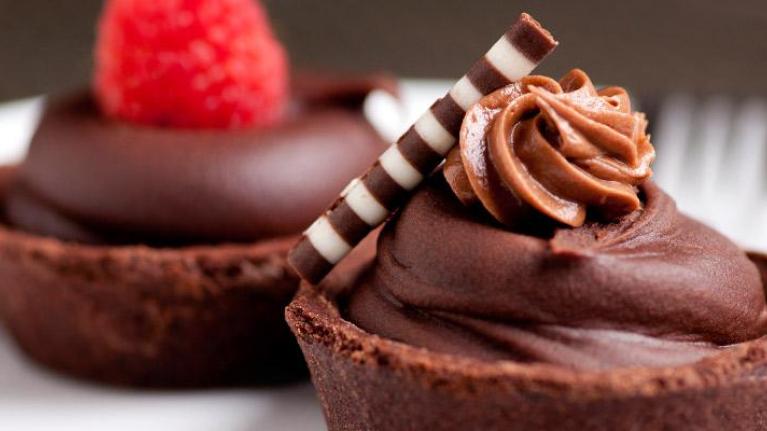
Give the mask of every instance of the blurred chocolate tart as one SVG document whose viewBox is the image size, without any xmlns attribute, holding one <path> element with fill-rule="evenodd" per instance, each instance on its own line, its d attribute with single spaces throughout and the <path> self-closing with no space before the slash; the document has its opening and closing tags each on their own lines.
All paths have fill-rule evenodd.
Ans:
<svg viewBox="0 0 767 431">
<path fill-rule="evenodd" d="M 751 430 L 767 427 L 764 404 L 767 399 L 767 313 L 764 278 L 767 269 L 763 255 L 748 255 L 721 234 L 678 212 L 673 200 L 649 180 L 654 155 L 644 114 L 633 110 L 626 90 L 614 86 L 597 90 L 583 71 L 573 70 L 559 81 L 532 75 L 480 99 L 464 116 L 458 146 L 448 156 L 442 170 L 432 176 L 388 223 L 380 235 L 375 258 L 359 266 L 352 282 L 327 281 L 319 290 L 305 284 L 285 314 L 305 354 L 331 430 L 469 429 L 498 430 L 728 429 Z"/>
<path fill-rule="evenodd" d="M 396 91 L 394 81 L 382 75 L 346 76 L 299 72 L 289 79 L 285 57 L 258 4 L 249 0 L 180 2 L 110 0 L 101 21 L 93 89 L 49 99 L 25 161 L 4 180 L 5 223 L 0 230 L 0 310 L 3 320 L 23 350 L 42 364 L 73 375 L 111 383 L 150 386 L 199 386 L 277 382 L 305 377 L 305 364 L 283 318 L 284 309 L 298 288 L 299 280 L 285 262 L 289 247 L 339 189 L 374 160 L 387 145 L 363 114 L 362 103 L 372 90 Z"/>
</svg>

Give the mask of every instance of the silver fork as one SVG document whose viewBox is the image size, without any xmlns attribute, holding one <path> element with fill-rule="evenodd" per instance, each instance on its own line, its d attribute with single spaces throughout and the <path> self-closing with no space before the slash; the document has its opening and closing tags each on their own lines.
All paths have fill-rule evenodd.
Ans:
<svg viewBox="0 0 767 431">
<path fill-rule="evenodd" d="M 716 228 L 747 248 L 767 251 L 767 110 L 767 100 L 753 98 L 744 100 L 715 96 L 700 99 L 687 94 L 676 94 L 669 97 L 662 103 L 656 121 L 653 139 L 658 155 L 654 168 L 656 181 L 674 198 L 682 211 Z"/>
</svg>

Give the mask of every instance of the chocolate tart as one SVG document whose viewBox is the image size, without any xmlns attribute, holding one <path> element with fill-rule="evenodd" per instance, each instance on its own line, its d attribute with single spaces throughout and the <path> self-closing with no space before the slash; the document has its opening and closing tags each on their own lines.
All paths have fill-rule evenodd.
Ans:
<svg viewBox="0 0 767 431">
<path fill-rule="evenodd" d="M 546 364 L 529 364 L 510 361 L 487 361 L 430 351 L 368 333 L 342 317 L 338 305 L 351 285 L 330 280 L 319 289 L 305 283 L 286 311 L 287 320 L 304 353 L 330 430 L 392 430 L 415 429 L 446 430 L 606 430 L 629 429 L 718 430 L 754 430 L 767 428 L 767 340 L 759 338 L 689 365 L 657 368 L 632 368 L 603 372 L 584 372 Z M 767 261 L 764 256 L 754 256 L 763 274 L 767 274 Z"/>
<path fill-rule="evenodd" d="M 292 242 L 292 238 L 261 242 L 255 245 L 209 246 L 163 249 L 140 246 L 105 247 L 79 244 L 27 234 L 4 225 L 0 230 L 0 312 L 5 323 L 22 349 L 32 358 L 49 367 L 79 377 L 117 384 L 147 386 L 205 386 L 227 384 L 272 383 L 299 378 L 305 374 L 303 362 L 283 322 L 282 311 L 296 289 L 296 279 L 285 263 L 284 255 Z"/>
<path fill-rule="evenodd" d="M 298 288 L 299 280 L 285 261 L 289 248 L 331 197 L 388 146 L 362 114 L 361 105 L 366 95 L 375 88 L 393 89 L 393 80 L 379 77 L 344 78 L 304 74 L 294 83 L 292 109 L 285 122 L 272 129 L 235 131 L 181 131 L 135 126 L 103 118 L 86 92 L 52 100 L 47 106 L 26 160 L 17 168 L 5 169 L 3 189 L 4 223 L 0 229 L 0 315 L 23 351 L 40 363 L 67 374 L 108 383 L 159 387 L 267 384 L 306 378 L 306 366 L 284 319 L 284 309 Z M 313 176 L 330 176 L 326 182 L 307 181 Z"/>
<path fill-rule="evenodd" d="M 767 425 L 767 311 L 764 256 L 749 255 L 722 234 L 679 212 L 672 198 L 650 180 L 654 154 L 644 113 L 633 111 L 627 91 L 616 86 L 597 90 L 583 71 L 573 70 L 559 81 L 532 75 L 486 96 L 467 110 L 456 146 L 448 155 L 442 170 L 430 175 L 385 225 L 378 240 L 375 259 L 357 266 L 357 277 L 346 283 L 330 280 L 318 289 L 304 285 L 285 315 L 305 355 L 331 430 L 467 430 L 578 430 L 669 429 L 677 430 L 764 429 Z"/>
</svg>

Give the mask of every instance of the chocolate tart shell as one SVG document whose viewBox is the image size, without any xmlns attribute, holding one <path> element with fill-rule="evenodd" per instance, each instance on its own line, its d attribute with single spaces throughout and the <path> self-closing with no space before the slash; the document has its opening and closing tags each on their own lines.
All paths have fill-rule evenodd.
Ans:
<svg viewBox="0 0 767 431">
<path fill-rule="evenodd" d="M 0 316 L 23 351 L 40 363 L 67 374 L 113 384 L 162 387 L 266 384 L 298 379 L 306 376 L 306 369 L 299 350 L 284 320 L 284 309 L 298 288 L 298 279 L 288 267 L 285 255 L 297 238 L 288 237 L 246 245 L 206 246 L 164 249 L 141 246 L 88 246 L 30 234 L 0 224 Z M 0 173 L 0 192 L 3 196 L 14 168 L 1 168 Z"/>
<path fill-rule="evenodd" d="M 338 311 L 351 277 L 344 282 L 333 280 L 318 289 L 305 283 L 286 311 L 286 318 L 303 351 L 330 430 L 611 430 L 767 430 L 767 339 L 763 338 L 738 345 L 696 363 L 678 367 L 620 369 L 608 372 L 581 372 L 545 364 L 525 364 L 508 361 L 490 362 L 432 352 L 370 334 L 344 319 Z M 752 256 L 765 274 L 764 257 Z"/>
</svg>

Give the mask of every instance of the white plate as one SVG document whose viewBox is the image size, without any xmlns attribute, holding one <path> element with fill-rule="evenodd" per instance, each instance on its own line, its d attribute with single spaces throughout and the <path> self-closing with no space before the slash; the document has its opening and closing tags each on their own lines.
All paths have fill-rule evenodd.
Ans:
<svg viewBox="0 0 767 431">
<path fill-rule="evenodd" d="M 283 388 L 191 391 L 152 391 L 122 390 L 85 384 L 43 370 L 24 358 L 6 334 L 0 328 L 0 430 L 73 430 L 92 429 L 107 430 L 220 431 L 269 430 L 325 430 L 320 408 L 310 384 L 306 383 Z M 391 105 L 391 101 L 382 96 L 370 100 L 365 110 L 388 136 L 395 136 L 406 128 L 408 121 L 414 119 L 436 99 L 445 93 L 449 83 L 442 81 L 407 80 L 402 83 L 403 110 Z M 34 98 L 0 105 L 0 164 L 18 161 L 25 154 L 29 139 L 38 121 L 42 98 Z"/>
</svg>

